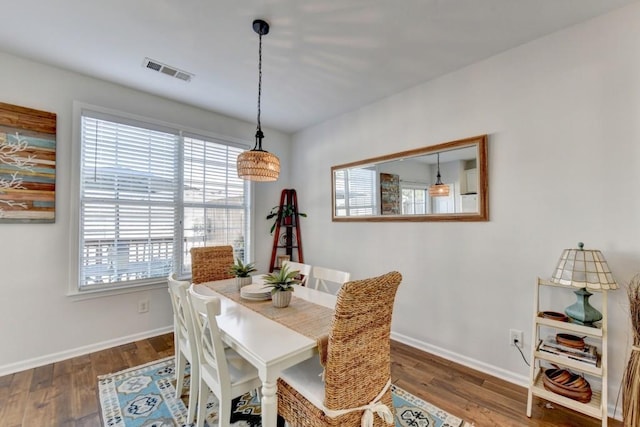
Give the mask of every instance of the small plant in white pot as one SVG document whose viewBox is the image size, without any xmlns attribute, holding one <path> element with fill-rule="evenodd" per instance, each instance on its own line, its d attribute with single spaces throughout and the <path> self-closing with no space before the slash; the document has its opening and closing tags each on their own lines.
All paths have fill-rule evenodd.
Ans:
<svg viewBox="0 0 640 427">
<path fill-rule="evenodd" d="M 244 264 L 240 258 L 236 258 L 236 262 L 232 265 L 230 269 L 230 273 L 234 275 L 236 279 L 237 288 L 239 289 L 243 287 L 252 283 L 252 278 L 250 275 L 251 272 L 255 272 L 256 269 L 253 263 L 248 263 Z"/>
<path fill-rule="evenodd" d="M 278 307 L 287 307 L 291 300 L 292 293 L 294 289 L 293 285 L 300 283 L 301 281 L 296 278 L 299 274 L 298 270 L 289 271 L 287 266 L 283 266 L 280 270 L 263 276 L 265 287 L 271 287 L 272 301 L 273 306 Z"/>
</svg>

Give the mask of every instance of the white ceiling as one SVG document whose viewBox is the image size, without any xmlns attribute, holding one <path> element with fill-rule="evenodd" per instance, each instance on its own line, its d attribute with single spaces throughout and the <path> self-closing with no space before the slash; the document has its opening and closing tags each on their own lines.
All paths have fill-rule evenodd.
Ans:
<svg viewBox="0 0 640 427">
<path fill-rule="evenodd" d="M 271 30 L 263 39 L 263 73 L 262 124 L 287 132 L 294 132 L 568 26 L 575 24 L 634 1 L 629 0 L 233 0 L 19 0 L 4 5 L 0 27 L 0 50 L 75 71 L 252 122 L 256 121 L 258 37 L 251 27 L 254 17 L 270 22 Z M 145 56 L 196 75 L 189 83 L 145 69 L 142 65 Z"/>
</svg>

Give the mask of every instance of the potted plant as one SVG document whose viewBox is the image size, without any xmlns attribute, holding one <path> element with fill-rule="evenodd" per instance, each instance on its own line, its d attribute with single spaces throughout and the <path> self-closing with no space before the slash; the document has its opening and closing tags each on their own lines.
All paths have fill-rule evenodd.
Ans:
<svg viewBox="0 0 640 427">
<path fill-rule="evenodd" d="M 242 287 L 252 283 L 252 279 L 249 273 L 257 271 L 253 263 L 248 263 L 244 264 L 240 258 L 236 258 L 236 262 L 230 267 L 230 273 L 236 277 L 236 283 L 239 290 Z"/>
<path fill-rule="evenodd" d="M 270 234 L 273 234 L 277 224 L 279 213 L 282 220 L 282 225 L 293 225 L 293 221 L 295 213 L 294 205 L 290 204 L 280 205 L 274 206 L 266 217 L 267 220 L 274 219 L 272 225 L 270 229 Z M 299 217 L 307 217 L 307 213 L 298 212 Z"/>
<path fill-rule="evenodd" d="M 290 303 L 293 290 L 294 290 L 293 285 L 302 282 L 297 278 L 299 271 L 295 270 L 290 272 L 286 265 L 279 270 L 263 276 L 265 287 L 271 287 L 272 303 L 275 307 L 287 307 Z"/>
</svg>

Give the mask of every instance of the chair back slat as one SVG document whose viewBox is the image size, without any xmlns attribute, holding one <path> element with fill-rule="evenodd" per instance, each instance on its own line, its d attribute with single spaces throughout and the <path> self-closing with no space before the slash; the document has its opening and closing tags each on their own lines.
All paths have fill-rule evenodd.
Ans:
<svg viewBox="0 0 640 427">
<path fill-rule="evenodd" d="M 299 273 L 298 278 L 302 281 L 299 285 L 303 286 L 307 286 L 308 279 L 311 273 L 312 266 L 307 264 L 300 263 L 292 261 L 284 261 L 282 267 L 287 266 L 289 271 L 298 271 Z"/>
<path fill-rule="evenodd" d="M 313 266 L 312 273 L 314 280 L 314 285 L 315 289 L 319 289 L 327 292 L 331 292 L 327 284 L 332 283 L 337 284 L 339 289 L 342 285 L 350 280 L 350 273 L 342 271 L 327 268 L 323 267 Z"/>
</svg>

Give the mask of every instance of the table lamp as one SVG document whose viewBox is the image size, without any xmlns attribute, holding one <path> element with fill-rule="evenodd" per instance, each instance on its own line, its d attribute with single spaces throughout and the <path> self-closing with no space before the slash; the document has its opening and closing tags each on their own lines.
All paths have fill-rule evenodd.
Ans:
<svg viewBox="0 0 640 427">
<path fill-rule="evenodd" d="M 553 283 L 581 288 L 574 292 L 577 297 L 577 302 L 565 309 L 565 313 L 569 316 L 574 323 L 589 326 L 602 319 L 602 314 L 589 304 L 589 298 L 592 294 L 588 289 L 604 291 L 618 289 L 618 285 L 614 280 L 605 258 L 599 250 L 585 250 L 583 242 L 578 242 L 578 249 L 565 249 L 560 258 L 551 279 Z"/>
</svg>

